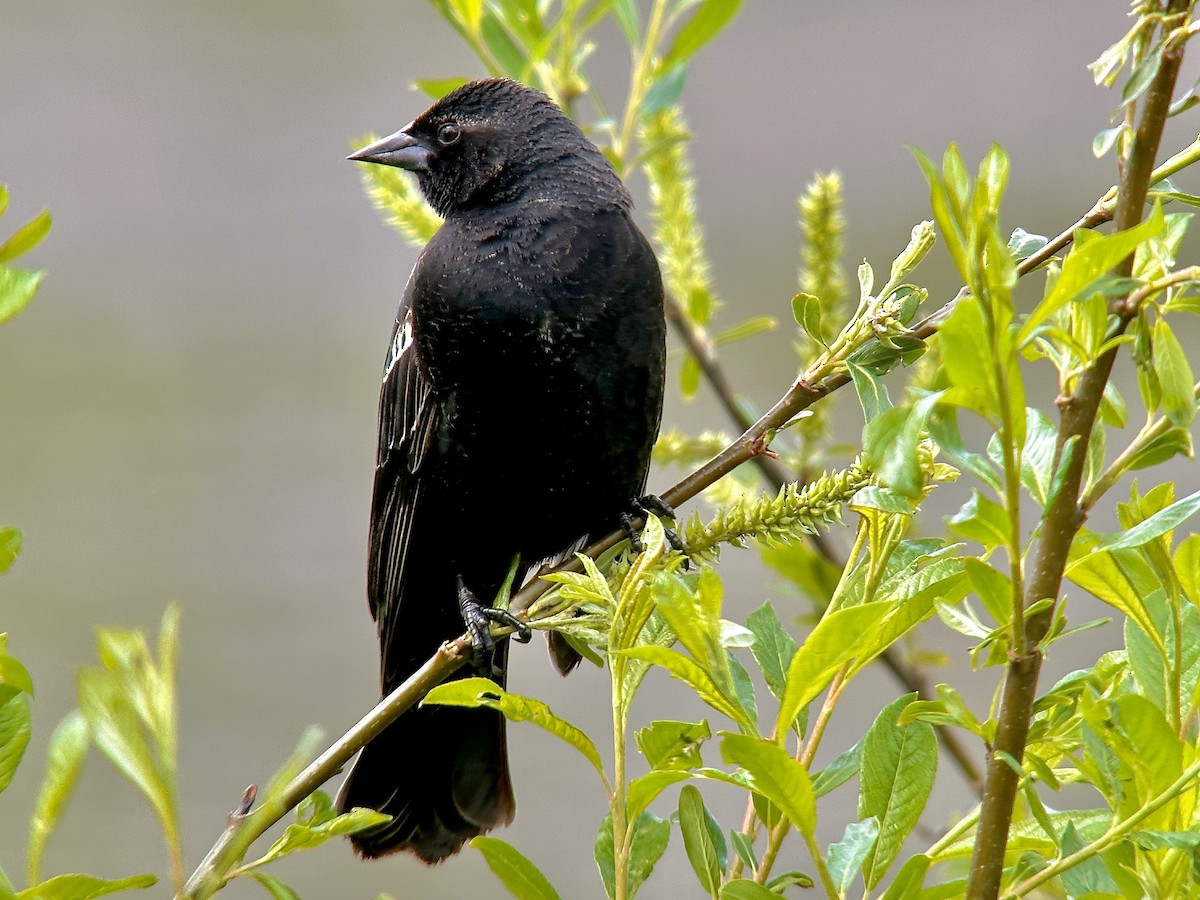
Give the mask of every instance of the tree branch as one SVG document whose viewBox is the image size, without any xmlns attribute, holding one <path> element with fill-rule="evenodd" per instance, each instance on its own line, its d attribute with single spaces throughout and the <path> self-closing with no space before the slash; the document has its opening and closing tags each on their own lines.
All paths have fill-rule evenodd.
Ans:
<svg viewBox="0 0 1200 900">
<path fill-rule="evenodd" d="M 1016 760 L 1023 759 L 1042 660 L 1041 642 L 1053 622 L 1054 606 L 1027 618 L 1024 645 L 1012 648 L 1005 678 L 993 755 L 989 761 L 979 825 L 967 891 L 968 900 L 995 900 L 1000 890 L 1009 830 L 1018 783 L 1018 773 L 1001 758 L 1002 753 Z M 1118 349 L 1113 347 L 1080 374 L 1073 391 L 1059 402 L 1061 411 L 1054 470 L 1059 472 L 1061 456 L 1070 441 L 1075 443 L 1063 467 L 1060 487 L 1049 500 L 1044 511 L 1032 567 L 1023 602 L 1024 609 L 1045 598 L 1058 598 L 1070 546 L 1083 522 L 1080 493 L 1087 446 Z M 1166 41 L 1161 66 L 1147 92 L 1140 120 L 1118 192 L 1114 220 L 1116 231 L 1129 229 L 1141 221 L 1159 146 L 1184 49 L 1183 42 Z M 1113 336 L 1123 334 L 1134 316 L 1119 298 L 1111 307 L 1118 317 Z M 1168 16 L 1186 11 L 1187 0 L 1170 0 Z M 1133 265 L 1132 254 L 1114 273 L 1128 277 Z"/>
</svg>

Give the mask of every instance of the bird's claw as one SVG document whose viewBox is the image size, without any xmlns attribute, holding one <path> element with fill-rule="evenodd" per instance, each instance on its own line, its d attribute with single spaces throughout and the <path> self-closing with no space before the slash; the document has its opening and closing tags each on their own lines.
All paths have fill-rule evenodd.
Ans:
<svg viewBox="0 0 1200 900">
<path fill-rule="evenodd" d="M 645 548 L 635 524 L 632 516 L 627 512 L 622 512 L 619 516 L 620 529 L 625 535 L 628 540 L 632 553 L 639 554 L 643 552 Z"/>
<path fill-rule="evenodd" d="M 652 513 L 662 518 L 672 520 L 676 518 L 675 509 L 660 497 L 653 494 L 647 494 L 632 501 L 632 508 L 639 513 Z M 633 517 L 628 513 L 621 513 L 619 525 L 630 541 L 631 550 L 636 554 L 643 552 L 644 545 L 634 525 Z M 668 525 L 663 524 L 664 536 L 670 546 L 686 558 L 687 556 L 686 546 L 676 531 Z"/>
<path fill-rule="evenodd" d="M 459 604 L 464 624 L 470 637 L 472 650 L 472 664 L 476 669 L 492 677 L 502 676 L 503 672 L 495 666 L 493 660 L 496 643 L 491 634 L 491 624 L 495 623 L 514 628 L 515 632 L 514 638 L 521 643 L 530 642 L 533 632 L 527 624 L 519 620 L 507 610 L 484 606 L 459 577 L 458 582 Z"/>
<path fill-rule="evenodd" d="M 489 621 L 500 625 L 513 628 L 515 632 L 511 637 L 519 643 L 528 643 L 532 638 L 532 630 L 528 624 L 522 621 L 505 609 L 493 607 L 483 607 L 478 611 Z"/>
</svg>

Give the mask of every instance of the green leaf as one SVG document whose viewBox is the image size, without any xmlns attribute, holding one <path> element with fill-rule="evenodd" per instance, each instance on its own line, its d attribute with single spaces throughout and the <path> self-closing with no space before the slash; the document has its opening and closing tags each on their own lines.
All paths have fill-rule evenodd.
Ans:
<svg viewBox="0 0 1200 900">
<path fill-rule="evenodd" d="M 0 791 L 4 790 L 10 783 L 22 759 L 30 738 L 31 729 L 28 697 L 16 687 L 0 684 Z"/>
<path fill-rule="evenodd" d="M 749 735 L 726 733 L 722 736 L 721 751 L 726 762 L 740 766 L 749 776 L 751 789 L 776 805 L 806 836 L 813 837 L 816 825 L 816 807 L 811 780 L 804 766 L 773 741 Z"/>
<path fill-rule="evenodd" d="M 719 888 L 727 862 L 727 849 L 721 828 L 705 806 L 699 790 L 691 785 L 685 785 L 680 792 L 678 812 L 681 832 L 687 856 L 704 890 L 711 894 Z"/>
<path fill-rule="evenodd" d="M 243 871 L 254 869 L 294 853 L 317 847 L 334 837 L 351 834 L 389 822 L 390 816 L 366 808 L 355 808 L 341 815 L 336 814 L 332 801 L 324 792 L 317 791 L 302 802 L 296 812 L 296 821 L 288 825 L 283 834 L 271 845 L 263 856 L 241 867 Z"/>
<path fill-rule="evenodd" d="M 701 0 L 695 12 L 676 34 L 674 39 L 663 60 L 662 67 L 668 69 L 676 64 L 687 60 L 728 25 L 740 8 L 742 0 Z"/>
<path fill-rule="evenodd" d="M 1126 126 L 1123 123 L 1100 131 L 1093 137 L 1092 150 L 1093 156 L 1098 159 L 1102 158 L 1115 144 Z"/>
<path fill-rule="evenodd" d="M 276 900 L 300 900 L 299 895 L 290 887 L 273 874 L 265 872 L 254 872 L 250 876 L 263 886 L 266 891 Z"/>
<path fill-rule="evenodd" d="M 29 251 L 35 246 L 49 233 L 51 225 L 51 217 L 48 210 L 44 210 L 32 220 L 20 228 L 4 243 L 0 245 L 0 264 L 4 264 Z"/>
<path fill-rule="evenodd" d="M 774 696 L 778 698 L 783 694 L 787 670 L 797 650 L 797 643 L 783 628 L 773 606 L 769 602 L 765 603 L 747 617 L 746 624 L 754 636 L 751 651 L 763 674 L 765 682 Z"/>
<path fill-rule="evenodd" d="M 1021 460 L 1021 481 L 1034 499 L 1043 507 L 1049 502 L 1055 477 L 1055 458 L 1057 447 L 1057 430 L 1042 412 L 1028 407 L 1025 411 L 1026 433 Z M 997 445 L 995 450 L 997 457 L 1000 453 Z"/>
<path fill-rule="evenodd" d="M 757 869 L 759 864 L 754 850 L 753 841 L 746 833 L 730 829 L 729 833 L 730 841 L 743 865 L 753 871 Z"/>
<path fill-rule="evenodd" d="M 626 795 L 627 816 L 634 817 L 640 815 L 659 794 L 669 786 L 688 779 L 691 775 L 686 770 L 655 770 L 633 780 L 628 787 Z"/>
<path fill-rule="evenodd" d="M 1129 834 L 1127 838 L 1143 849 L 1150 850 L 1162 850 L 1173 849 L 1190 851 L 1200 848 L 1200 831 L 1167 831 L 1139 830 Z"/>
<path fill-rule="evenodd" d="M 896 857 L 905 839 L 917 823 L 932 790 L 937 764 L 937 740 L 933 727 L 926 722 L 914 722 L 904 725 L 897 725 L 897 717 L 916 696 L 912 694 L 897 699 L 883 709 L 865 736 L 860 781 L 859 818 L 877 817 L 879 824 L 879 838 L 863 869 L 866 884 L 870 889 L 879 883 Z"/>
<path fill-rule="evenodd" d="M 0 265 L 0 324 L 12 318 L 24 309 L 31 301 L 35 295 L 44 273 L 40 271 L 28 271 Z"/>
<path fill-rule="evenodd" d="M 453 76 L 439 79 L 418 79 L 413 82 L 413 86 L 420 90 L 428 96 L 435 100 L 440 99 L 459 87 L 467 83 L 470 79 L 464 76 Z"/>
<path fill-rule="evenodd" d="M 142 874 L 112 881 L 82 874 L 67 874 L 54 877 L 47 881 L 18 893 L 17 900 L 85 900 L 133 889 L 143 889 L 157 884 L 157 878 L 150 874 Z"/>
<path fill-rule="evenodd" d="M 1125 471 L 1138 470 L 1154 466 L 1180 455 L 1191 458 L 1195 455 L 1190 429 L 1173 426 L 1150 440 L 1126 458 Z"/>
<path fill-rule="evenodd" d="M 1137 100 L 1147 89 L 1161 66 L 1163 49 L 1162 45 L 1158 44 L 1150 49 L 1145 56 L 1132 71 L 1122 90 L 1122 106 L 1126 105 Z"/>
<path fill-rule="evenodd" d="M 1017 340 L 1018 346 L 1023 346 L 1031 340 L 1038 328 L 1058 310 L 1073 300 L 1135 251 L 1140 244 L 1162 233 L 1166 225 L 1161 206 L 1156 205 L 1152 215 L 1135 227 L 1106 236 L 1095 236 L 1081 241 L 1081 234 L 1088 233 L 1081 229 L 1075 231 L 1075 244 L 1064 260 L 1058 279 L 1021 327 Z"/>
<path fill-rule="evenodd" d="M 1162 391 L 1161 408 L 1166 418 L 1175 426 L 1188 427 L 1196 416 L 1196 405 L 1194 390 L 1194 378 L 1187 356 L 1174 333 L 1161 315 L 1155 321 L 1152 332 L 1153 364 Z"/>
<path fill-rule="evenodd" d="M 879 625 L 890 609 L 890 604 L 882 601 L 839 609 L 825 615 L 802 644 L 789 665 L 776 725 L 776 734 L 785 737 L 803 708 L 826 688 L 839 668 L 859 653 L 862 644 L 869 640 L 871 630 Z"/>
<path fill-rule="evenodd" d="M 313 758 L 320 745 L 324 734 L 323 730 L 316 726 L 309 726 L 302 734 L 294 750 L 267 783 L 266 788 L 258 792 L 258 797 L 263 800 L 276 795 L 300 773 Z"/>
<path fill-rule="evenodd" d="M 909 858 L 901 867 L 897 874 L 896 878 L 880 900 L 913 900 L 923 886 L 925 876 L 931 864 L 931 858 L 922 853 Z"/>
<path fill-rule="evenodd" d="M 621 655 L 655 664 L 665 669 L 674 677 L 689 685 L 706 704 L 741 725 L 752 727 L 745 713 L 736 702 L 721 690 L 707 671 L 692 660 L 675 651 L 659 646 L 643 646 L 620 651 Z"/>
<path fill-rule="evenodd" d="M 142 722 L 129 694 L 124 691 L 113 673 L 105 669 L 81 669 L 77 674 L 77 693 L 79 709 L 87 721 L 95 744 L 119 772 L 129 779 L 148 801 L 162 823 L 175 821 L 175 809 L 172 790 L 167 783 L 167 775 L 160 768 L 156 755 L 151 749 L 142 730 Z"/>
<path fill-rule="evenodd" d="M 55 829 L 81 773 L 87 749 L 91 739 L 86 720 L 76 709 L 63 718 L 51 736 L 47 753 L 46 772 L 36 802 L 30 825 L 27 855 L 27 879 L 30 884 L 38 883 L 45 845 L 50 835 Z"/>
<path fill-rule="evenodd" d="M 869 423 L 893 407 L 886 388 L 878 376 L 873 371 L 848 360 L 847 368 L 851 376 L 857 396 L 864 413 L 864 422 Z"/>
<path fill-rule="evenodd" d="M 4 647 L 5 640 L 0 639 L 0 685 L 7 685 L 32 696 L 34 692 L 32 679 L 26 667 L 17 659 L 7 654 Z"/>
<path fill-rule="evenodd" d="M 1010 536 L 1010 528 L 1008 516 L 1000 505 L 984 496 L 978 490 L 973 490 L 970 498 L 954 516 L 948 517 L 946 521 L 951 531 L 961 537 L 981 543 L 988 552 L 1002 546 L 1007 546 Z"/>
<path fill-rule="evenodd" d="M 643 99 L 640 114 L 644 116 L 652 115 L 675 105 L 678 101 L 685 83 L 687 71 L 687 62 L 679 62 L 668 69 L 664 70 L 655 80 Z"/>
<path fill-rule="evenodd" d="M 859 741 L 838 756 L 813 777 L 813 789 L 815 797 L 819 798 L 835 789 L 859 773 L 860 769 L 863 743 Z"/>
<path fill-rule="evenodd" d="M 723 884 L 719 893 L 719 900 L 777 900 L 780 895 L 749 879 L 739 878 Z"/>
<path fill-rule="evenodd" d="M 448 0 L 450 8 L 459 22 L 472 34 L 478 34 L 482 21 L 484 6 L 483 0 Z"/>
<path fill-rule="evenodd" d="M 827 856 L 827 867 L 834 884 L 841 895 L 845 896 L 876 841 L 880 830 L 879 820 L 873 816 L 860 822 L 849 823 L 845 830 L 842 841 L 830 845 Z"/>
<path fill-rule="evenodd" d="M 488 14 L 483 19 L 481 29 L 483 39 L 489 50 L 508 76 L 520 80 L 524 74 L 528 61 L 525 51 L 518 46 L 495 16 Z"/>
<path fill-rule="evenodd" d="M 528 721 L 555 735 L 576 749 L 591 762 L 597 773 L 604 777 L 603 764 L 593 742 L 583 731 L 555 715 L 544 701 L 509 693 L 488 678 L 470 677 L 446 682 L 432 689 L 422 701 L 422 705 L 441 705 L 463 707 L 485 707 L 499 711 L 508 719 L 515 722 Z"/>
<path fill-rule="evenodd" d="M 791 305 L 793 317 L 796 322 L 810 338 L 819 343 L 823 343 L 821 325 L 821 300 L 812 294 L 800 292 L 792 298 Z"/>
<path fill-rule="evenodd" d="M 560 896 L 540 870 L 526 857 L 504 840 L 487 836 L 477 836 L 470 841 L 471 846 L 480 851 L 491 870 L 514 897 L 524 900 L 560 900 Z"/>
<path fill-rule="evenodd" d="M 1130 528 L 1123 531 L 1103 536 L 1092 552 L 1099 552 L 1140 547 L 1168 533 L 1200 511 L 1200 490 L 1173 503 Z"/>
<path fill-rule="evenodd" d="M 0 528 L 0 573 L 7 571 L 19 555 L 23 541 L 23 533 L 17 528 L 9 526 Z"/>
<path fill-rule="evenodd" d="M 984 484 L 998 493 L 1002 492 L 1002 487 L 997 471 L 987 456 L 969 451 L 965 447 L 958 427 L 956 411 L 953 407 L 941 407 L 931 416 L 929 427 L 930 436 L 937 443 L 943 454 L 956 466 L 970 473 Z"/>
<path fill-rule="evenodd" d="M 686 400 L 695 396 L 698 391 L 702 377 L 702 371 L 699 363 L 694 356 L 689 355 L 684 357 L 680 370 L 680 393 Z"/>
<path fill-rule="evenodd" d="M 1146 698 L 1131 693 L 1117 699 L 1121 727 L 1129 739 L 1133 753 L 1126 761 L 1134 771 L 1138 798 L 1142 805 L 1169 787 L 1182 773 L 1185 750 L 1184 744 L 1166 720 L 1164 712 Z M 1169 807 L 1156 813 L 1145 821 L 1150 828 L 1168 827 L 1177 813 Z M 1122 749 L 1118 743 L 1116 748 L 1120 754 Z"/>
<path fill-rule="evenodd" d="M 803 872 L 793 870 L 773 877 L 765 884 L 773 893 L 782 894 L 786 888 L 794 886 L 806 889 L 814 887 L 814 882 L 812 878 Z"/>
<path fill-rule="evenodd" d="M 1149 568 L 1133 550 L 1123 549 L 1094 552 L 1083 551 L 1078 557 L 1074 546 L 1072 552 L 1073 559 L 1068 563 L 1065 574 L 1073 582 L 1131 618 L 1148 634 L 1156 634 L 1157 630 L 1146 609 L 1144 599 L 1154 590 L 1155 578 Z"/>
<path fill-rule="evenodd" d="M 979 301 L 970 300 L 958 303 L 939 331 L 938 345 L 944 369 L 951 386 L 945 395 L 946 402 L 969 409 L 992 422 L 998 421 L 1000 400 L 993 367 L 983 362 L 992 359 L 994 353 L 988 335 L 988 328 Z"/>
<path fill-rule="evenodd" d="M 632 899 L 641 885 L 649 876 L 668 845 L 671 829 L 669 820 L 659 818 L 648 812 L 642 812 L 634 822 L 628 867 L 627 896 Z M 615 896 L 615 869 L 612 819 L 610 814 L 605 819 L 600 828 L 595 845 L 594 854 L 607 893 L 610 898 Z"/>
<path fill-rule="evenodd" d="M 637 45 L 640 31 L 636 0 L 614 0 L 612 7 L 612 13 L 631 46 Z"/>
<path fill-rule="evenodd" d="M 653 770 L 685 770 L 701 766 L 700 745 L 712 736 L 707 721 L 695 723 L 665 720 L 654 721 L 648 726 L 638 730 L 636 737 L 637 747 Z"/>
<path fill-rule="evenodd" d="M 714 343 L 719 346 L 743 340 L 765 332 L 770 331 L 777 327 L 777 321 L 771 316 L 756 316 L 744 320 L 739 323 L 716 334 L 713 339 Z"/>
<path fill-rule="evenodd" d="M 679 642 L 699 665 L 705 669 L 725 695 L 732 696 L 732 682 L 721 640 L 720 614 L 723 590 L 720 577 L 711 567 L 705 566 L 701 569 L 694 591 L 686 582 L 670 573 L 658 572 L 653 577 L 653 591 L 658 609 L 678 638 Z"/>
<path fill-rule="evenodd" d="M 1187 598 L 1195 605 L 1200 606 L 1200 534 L 1191 534 L 1181 541 L 1175 550 L 1172 561 L 1176 574 L 1179 579 Z"/>
</svg>

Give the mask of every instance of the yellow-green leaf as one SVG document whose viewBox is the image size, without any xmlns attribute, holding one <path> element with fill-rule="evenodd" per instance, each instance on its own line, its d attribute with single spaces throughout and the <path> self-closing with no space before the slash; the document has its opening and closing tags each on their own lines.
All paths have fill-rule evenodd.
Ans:
<svg viewBox="0 0 1200 900">
<path fill-rule="evenodd" d="M 509 693 L 490 680 L 482 677 L 471 677 L 448 682 L 434 688 L 422 701 L 422 705 L 441 705 L 465 707 L 484 707 L 497 710 L 511 721 L 528 721 L 550 732 L 575 748 L 588 759 L 599 774 L 604 777 L 603 763 L 593 742 L 583 731 L 555 715 L 547 704 L 539 700 Z"/>
<path fill-rule="evenodd" d="M 752 790 L 772 802 L 807 836 L 813 836 L 816 825 L 816 812 L 815 799 L 809 774 L 802 764 L 796 760 L 774 741 L 749 735 L 727 733 L 722 736 L 721 753 L 728 763 L 740 766 L 749 776 Z"/>
<path fill-rule="evenodd" d="M 47 753 L 46 770 L 30 824 L 27 855 L 28 883 L 35 884 L 39 881 L 42 856 L 47 840 L 57 825 L 81 772 L 90 739 L 90 733 L 85 719 L 78 710 L 73 710 L 61 721 L 51 736 Z"/>
<path fill-rule="evenodd" d="M 49 232 L 51 225 L 51 217 L 48 210 L 43 210 L 40 214 L 19 229 L 4 243 L 0 245 L 0 264 L 6 263 L 30 250 L 40 242 Z"/>
<path fill-rule="evenodd" d="M 559 895 L 539 869 L 526 857 L 504 840 L 486 836 L 479 836 L 471 840 L 471 846 L 480 851 L 491 870 L 512 895 L 520 900 L 560 900 Z"/>
<path fill-rule="evenodd" d="M 1174 425 L 1186 428 L 1192 423 L 1196 413 L 1196 403 L 1194 393 L 1194 376 L 1186 354 L 1176 336 L 1164 318 L 1160 316 L 1154 323 L 1152 334 L 1153 362 L 1161 389 L 1161 407 L 1164 415 Z"/>
</svg>

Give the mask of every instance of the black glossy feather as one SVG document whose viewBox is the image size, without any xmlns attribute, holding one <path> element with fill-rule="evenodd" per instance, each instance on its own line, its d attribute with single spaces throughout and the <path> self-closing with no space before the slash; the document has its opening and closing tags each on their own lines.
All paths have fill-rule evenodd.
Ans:
<svg viewBox="0 0 1200 900">
<path fill-rule="evenodd" d="M 468 84 L 436 104 L 402 132 L 405 147 L 419 142 L 419 184 L 446 221 L 423 251 L 405 290 L 385 364 L 370 538 L 368 596 L 380 632 L 382 689 L 392 690 L 463 627 L 456 596 L 456 579 L 489 603 L 517 555 L 525 566 L 561 553 L 584 535 L 608 531 L 644 487 L 662 405 L 664 333 L 661 278 L 650 246 L 633 221 L 630 197 L 605 158 L 545 96 L 508 80 Z M 354 837 L 355 848 L 369 857 L 405 849 L 432 863 L 454 852 L 470 837 L 511 821 L 515 809 L 505 753 L 503 719 L 490 711 L 425 708 L 408 712 L 365 749 L 339 795 L 339 807 L 368 806 L 395 816 L 388 826 Z M 577 660 L 559 643 L 552 649 L 561 669 Z M 449 146 L 438 140 L 448 122 L 461 131 Z M 507 647 L 501 647 L 496 662 L 503 668 Z"/>
</svg>

